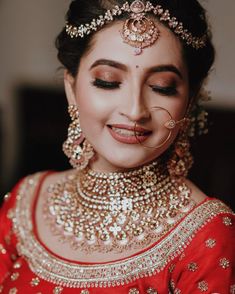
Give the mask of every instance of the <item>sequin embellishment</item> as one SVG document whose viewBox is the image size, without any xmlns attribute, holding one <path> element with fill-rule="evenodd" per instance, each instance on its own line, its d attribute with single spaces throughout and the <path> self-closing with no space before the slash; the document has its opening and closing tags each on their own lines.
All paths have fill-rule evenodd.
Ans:
<svg viewBox="0 0 235 294">
<path fill-rule="evenodd" d="M 146 294 L 158 294 L 157 290 L 153 288 L 149 287 L 151 288 L 148 288 Z"/>
<path fill-rule="evenodd" d="M 39 278 L 37 277 L 35 278 L 33 278 L 30 283 L 32 287 L 38 286 L 40 282 Z"/>
<path fill-rule="evenodd" d="M 140 291 L 136 288 L 131 288 L 128 293 L 129 294 L 140 294 Z"/>
<path fill-rule="evenodd" d="M 198 289 L 202 292 L 206 292 L 208 289 L 208 283 L 206 281 L 202 281 L 198 283 Z"/>
<path fill-rule="evenodd" d="M 198 267 L 197 263 L 193 262 L 192 262 L 188 264 L 188 270 L 192 272 L 195 272 L 198 268 Z"/>
<path fill-rule="evenodd" d="M 223 220 L 223 224 L 226 226 L 232 226 L 233 224 L 232 219 L 229 217 L 224 217 Z"/>
<path fill-rule="evenodd" d="M 230 263 L 228 259 L 224 258 L 220 259 L 220 263 L 219 261 L 220 266 L 224 269 L 227 269 L 230 265 Z"/>
<path fill-rule="evenodd" d="M 216 243 L 216 240 L 214 239 L 209 239 L 205 241 L 206 247 L 211 248 L 215 247 Z"/>
<path fill-rule="evenodd" d="M 63 290 L 63 288 L 59 286 L 55 287 L 53 290 L 53 294 L 61 294 Z M 82 292 L 81 291 L 81 293 L 82 293 Z"/>
</svg>

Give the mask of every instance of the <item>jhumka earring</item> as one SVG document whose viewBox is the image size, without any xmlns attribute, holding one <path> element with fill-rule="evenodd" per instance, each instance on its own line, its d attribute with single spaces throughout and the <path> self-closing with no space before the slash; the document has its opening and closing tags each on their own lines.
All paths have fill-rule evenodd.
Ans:
<svg viewBox="0 0 235 294">
<path fill-rule="evenodd" d="M 193 157 L 190 152 L 190 144 L 189 139 L 188 132 L 190 121 L 191 120 L 188 120 L 186 125 L 183 126 L 174 145 L 173 151 L 171 156 L 167 163 L 167 166 L 169 174 L 174 177 L 179 177 L 181 176 L 186 177 L 189 171 L 193 164 Z"/>
<path fill-rule="evenodd" d="M 76 105 L 71 105 L 68 107 L 68 111 L 72 121 L 70 125 L 69 126 L 68 132 L 68 136 L 66 140 L 63 145 L 63 150 L 66 156 L 70 159 L 70 163 L 72 167 L 78 169 L 76 170 L 81 170 L 85 168 L 88 164 L 90 159 L 94 156 L 94 150 L 91 144 L 84 138 L 80 125 L 79 113 L 78 109 Z"/>
</svg>

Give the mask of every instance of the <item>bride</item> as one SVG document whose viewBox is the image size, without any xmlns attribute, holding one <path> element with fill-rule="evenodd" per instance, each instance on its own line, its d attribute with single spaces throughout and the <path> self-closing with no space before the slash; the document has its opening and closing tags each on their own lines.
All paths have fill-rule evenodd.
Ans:
<svg viewBox="0 0 235 294">
<path fill-rule="evenodd" d="M 63 172 L 40 172 L 22 179 L 6 197 L 0 215 L 1 220 L 0 239 L 0 293 L 127 293 L 131 294 L 176 293 L 235 293 L 235 247 L 234 213 L 221 201 L 206 195 L 186 178 L 193 161 L 190 151 L 190 139 L 196 131 L 203 132 L 204 114 L 199 106 L 203 83 L 214 61 L 214 50 L 204 10 L 197 0 L 172 1 L 128 1 L 116 0 L 94 1 L 74 0 L 70 5 L 65 26 L 57 38 L 58 58 L 65 67 L 64 80 L 71 122 L 63 149 L 73 168 Z"/>
</svg>

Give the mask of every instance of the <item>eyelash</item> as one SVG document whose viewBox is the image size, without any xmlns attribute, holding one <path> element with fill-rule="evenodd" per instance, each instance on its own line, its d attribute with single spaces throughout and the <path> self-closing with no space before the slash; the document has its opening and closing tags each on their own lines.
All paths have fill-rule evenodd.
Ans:
<svg viewBox="0 0 235 294">
<path fill-rule="evenodd" d="M 173 96 L 177 94 L 177 91 L 175 86 L 165 87 L 163 87 L 151 85 L 150 86 L 154 92 L 160 93 L 161 94 L 165 96 Z"/>
<path fill-rule="evenodd" d="M 120 88 L 120 86 L 121 82 L 115 82 L 117 81 L 111 82 L 99 79 L 94 79 L 96 80 L 92 81 L 92 85 L 98 88 L 104 89 L 107 90 L 111 90 Z M 177 94 L 177 91 L 175 86 L 166 87 L 162 87 L 153 85 L 150 85 L 151 89 L 155 92 L 165 96 L 173 96 Z"/>
<path fill-rule="evenodd" d="M 92 83 L 95 87 L 109 90 L 114 89 L 120 88 L 120 86 L 121 82 L 115 82 L 117 81 L 111 82 L 106 81 L 99 79 L 95 79 Z"/>
</svg>

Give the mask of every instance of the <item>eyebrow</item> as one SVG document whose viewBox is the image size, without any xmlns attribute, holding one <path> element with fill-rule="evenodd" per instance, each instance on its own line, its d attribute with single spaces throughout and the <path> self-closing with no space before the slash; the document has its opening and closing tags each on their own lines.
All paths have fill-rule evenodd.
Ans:
<svg viewBox="0 0 235 294">
<path fill-rule="evenodd" d="M 104 59 L 100 59 L 96 61 L 91 65 L 90 70 L 97 66 L 102 65 L 106 65 L 116 68 L 126 71 L 127 71 L 127 66 L 121 63 L 111 60 Z"/>
<path fill-rule="evenodd" d="M 171 64 L 163 65 L 154 66 L 149 69 L 148 70 L 148 74 L 154 73 L 167 72 L 172 72 L 178 75 L 179 77 L 179 78 L 183 79 L 183 77 L 179 69 L 175 66 Z M 96 61 L 91 65 L 90 70 L 100 65 L 105 65 L 109 66 L 126 71 L 128 70 L 127 66 L 123 64 L 112 60 L 104 59 L 100 59 Z"/>
</svg>

